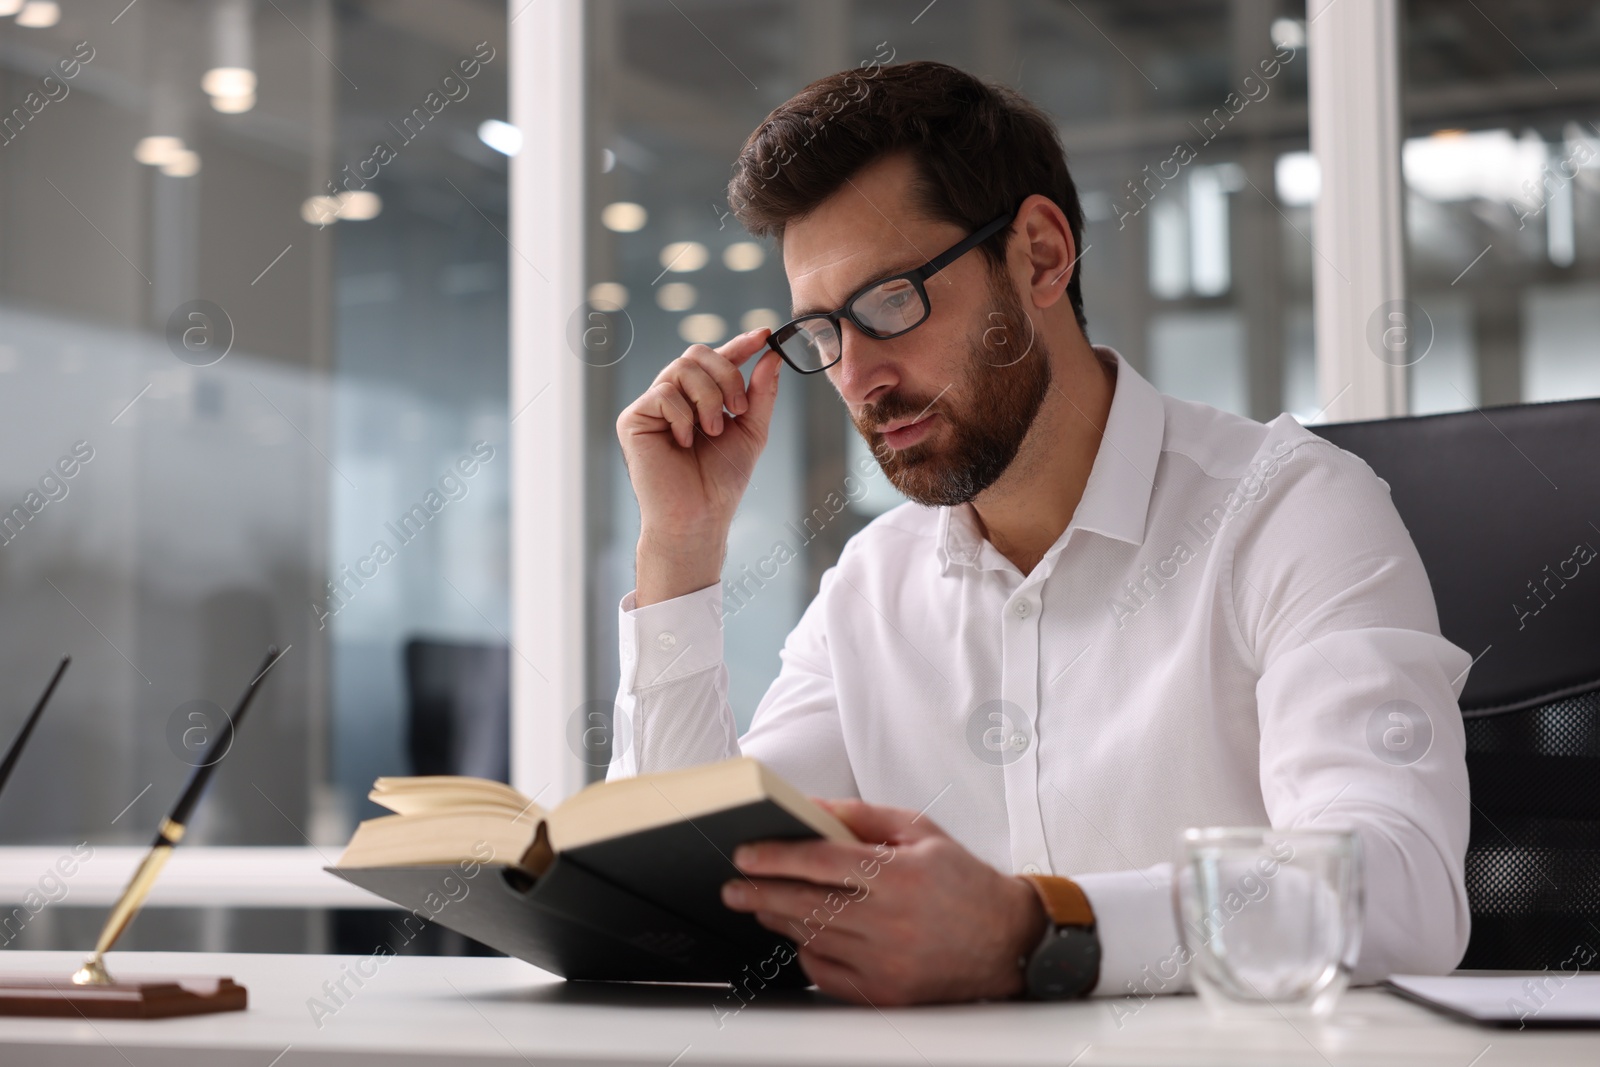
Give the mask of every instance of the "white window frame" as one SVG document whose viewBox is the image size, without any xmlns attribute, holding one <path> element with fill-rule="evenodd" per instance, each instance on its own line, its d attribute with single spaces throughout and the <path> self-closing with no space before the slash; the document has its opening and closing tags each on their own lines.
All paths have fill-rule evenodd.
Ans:
<svg viewBox="0 0 1600 1067">
<path fill-rule="evenodd" d="M 511 167 L 511 477 L 511 784 L 548 807 L 583 786 L 585 767 L 567 739 L 567 722 L 585 700 L 585 615 L 583 364 L 573 349 L 570 321 L 582 313 L 584 298 L 584 17 L 581 0 L 510 0 L 510 117 L 524 135 L 524 148 Z"/>
<path fill-rule="evenodd" d="M 584 14 L 580 0 L 508 0 L 509 118 L 524 133 L 524 147 L 510 169 L 511 644 L 511 772 L 513 785 L 549 806 L 582 787 L 585 767 L 567 742 L 568 720 L 584 700 L 586 648 L 583 453 L 583 365 L 569 346 L 569 320 L 583 303 L 585 190 Z M 1375 307 L 1405 298 L 1400 166 L 1399 0 L 1308 0 L 1311 143 L 1322 170 L 1322 189 L 1315 210 L 1315 323 L 1319 392 L 1326 420 L 1388 417 L 1406 412 L 1405 373 L 1378 360 L 1365 343 L 1366 322 Z M 196 847 L 178 849 L 151 897 L 151 906 L 284 907 L 382 907 L 380 900 L 324 873 L 333 849 Z M 67 884 L 72 905 L 109 905 L 144 852 L 141 847 L 96 847 L 94 860 Z M 0 847 L 0 901 L 15 905 L 70 846 Z M 1378 138 L 1351 136 L 1359 130 L 1380 130 Z"/>
<path fill-rule="evenodd" d="M 1318 391 L 1323 421 L 1387 418 L 1408 413 L 1406 369 L 1379 359 L 1368 339 L 1369 321 L 1405 299 L 1399 56 L 1399 0 L 1341 3 L 1337 0 L 1307 0 L 1309 71 L 1308 98 L 1311 148 L 1321 171 L 1321 188 L 1313 213 L 1314 244 L 1313 306 Z"/>
</svg>

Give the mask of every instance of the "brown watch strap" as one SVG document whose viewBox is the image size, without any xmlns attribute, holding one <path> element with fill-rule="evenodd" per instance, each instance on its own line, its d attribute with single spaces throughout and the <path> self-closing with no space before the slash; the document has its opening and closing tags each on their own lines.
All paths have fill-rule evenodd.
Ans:
<svg viewBox="0 0 1600 1067">
<path fill-rule="evenodd" d="M 1093 910 L 1081 887 L 1069 879 L 1055 876 L 1026 874 L 1018 876 L 1029 884 L 1038 895 L 1047 917 L 1056 926 L 1092 927 L 1095 922 Z"/>
</svg>

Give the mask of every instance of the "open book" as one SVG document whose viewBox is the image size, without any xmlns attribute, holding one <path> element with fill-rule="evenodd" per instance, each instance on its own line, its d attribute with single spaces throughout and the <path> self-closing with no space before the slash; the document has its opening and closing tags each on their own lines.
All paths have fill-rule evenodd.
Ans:
<svg viewBox="0 0 1600 1067">
<path fill-rule="evenodd" d="M 379 778 L 369 798 L 396 813 L 361 823 L 332 873 L 450 929 L 569 978 L 674 981 L 735 981 L 746 968 L 780 984 L 806 984 L 788 941 L 721 903 L 720 887 L 740 874 L 730 861 L 733 850 L 746 841 L 801 838 L 856 839 L 841 822 L 752 758 L 737 758 L 720 763 L 592 785 L 548 811 L 506 784 L 463 777 Z"/>
</svg>

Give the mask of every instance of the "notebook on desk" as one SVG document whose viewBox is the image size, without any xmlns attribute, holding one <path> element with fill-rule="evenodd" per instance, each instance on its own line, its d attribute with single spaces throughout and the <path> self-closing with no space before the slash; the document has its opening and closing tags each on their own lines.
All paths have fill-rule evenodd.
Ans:
<svg viewBox="0 0 1600 1067">
<path fill-rule="evenodd" d="M 1383 984 L 1389 991 L 1451 1016 L 1480 1024 L 1501 1027 L 1600 1027 L 1600 973 L 1545 972 L 1536 974 L 1506 975 L 1392 976 Z"/>
</svg>

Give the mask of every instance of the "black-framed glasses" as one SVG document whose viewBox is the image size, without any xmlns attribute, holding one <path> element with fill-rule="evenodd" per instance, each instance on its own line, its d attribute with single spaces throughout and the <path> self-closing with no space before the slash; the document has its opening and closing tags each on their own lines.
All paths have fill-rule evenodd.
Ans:
<svg viewBox="0 0 1600 1067">
<path fill-rule="evenodd" d="M 792 369 L 802 374 L 821 373 L 843 358 L 839 320 L 847 317 L 864 335 L 876 339 L 888 339 L 902 335 L 924 323 L 932 313 L 924 282 L 1011 223 L 1012 212 L 998 217 L 919 268 L 870 283 L 852 294 L 840 309 L 830 313 L 815 313 L 798 317 L 773 330 L 768 343 Z"/>
</svg>

